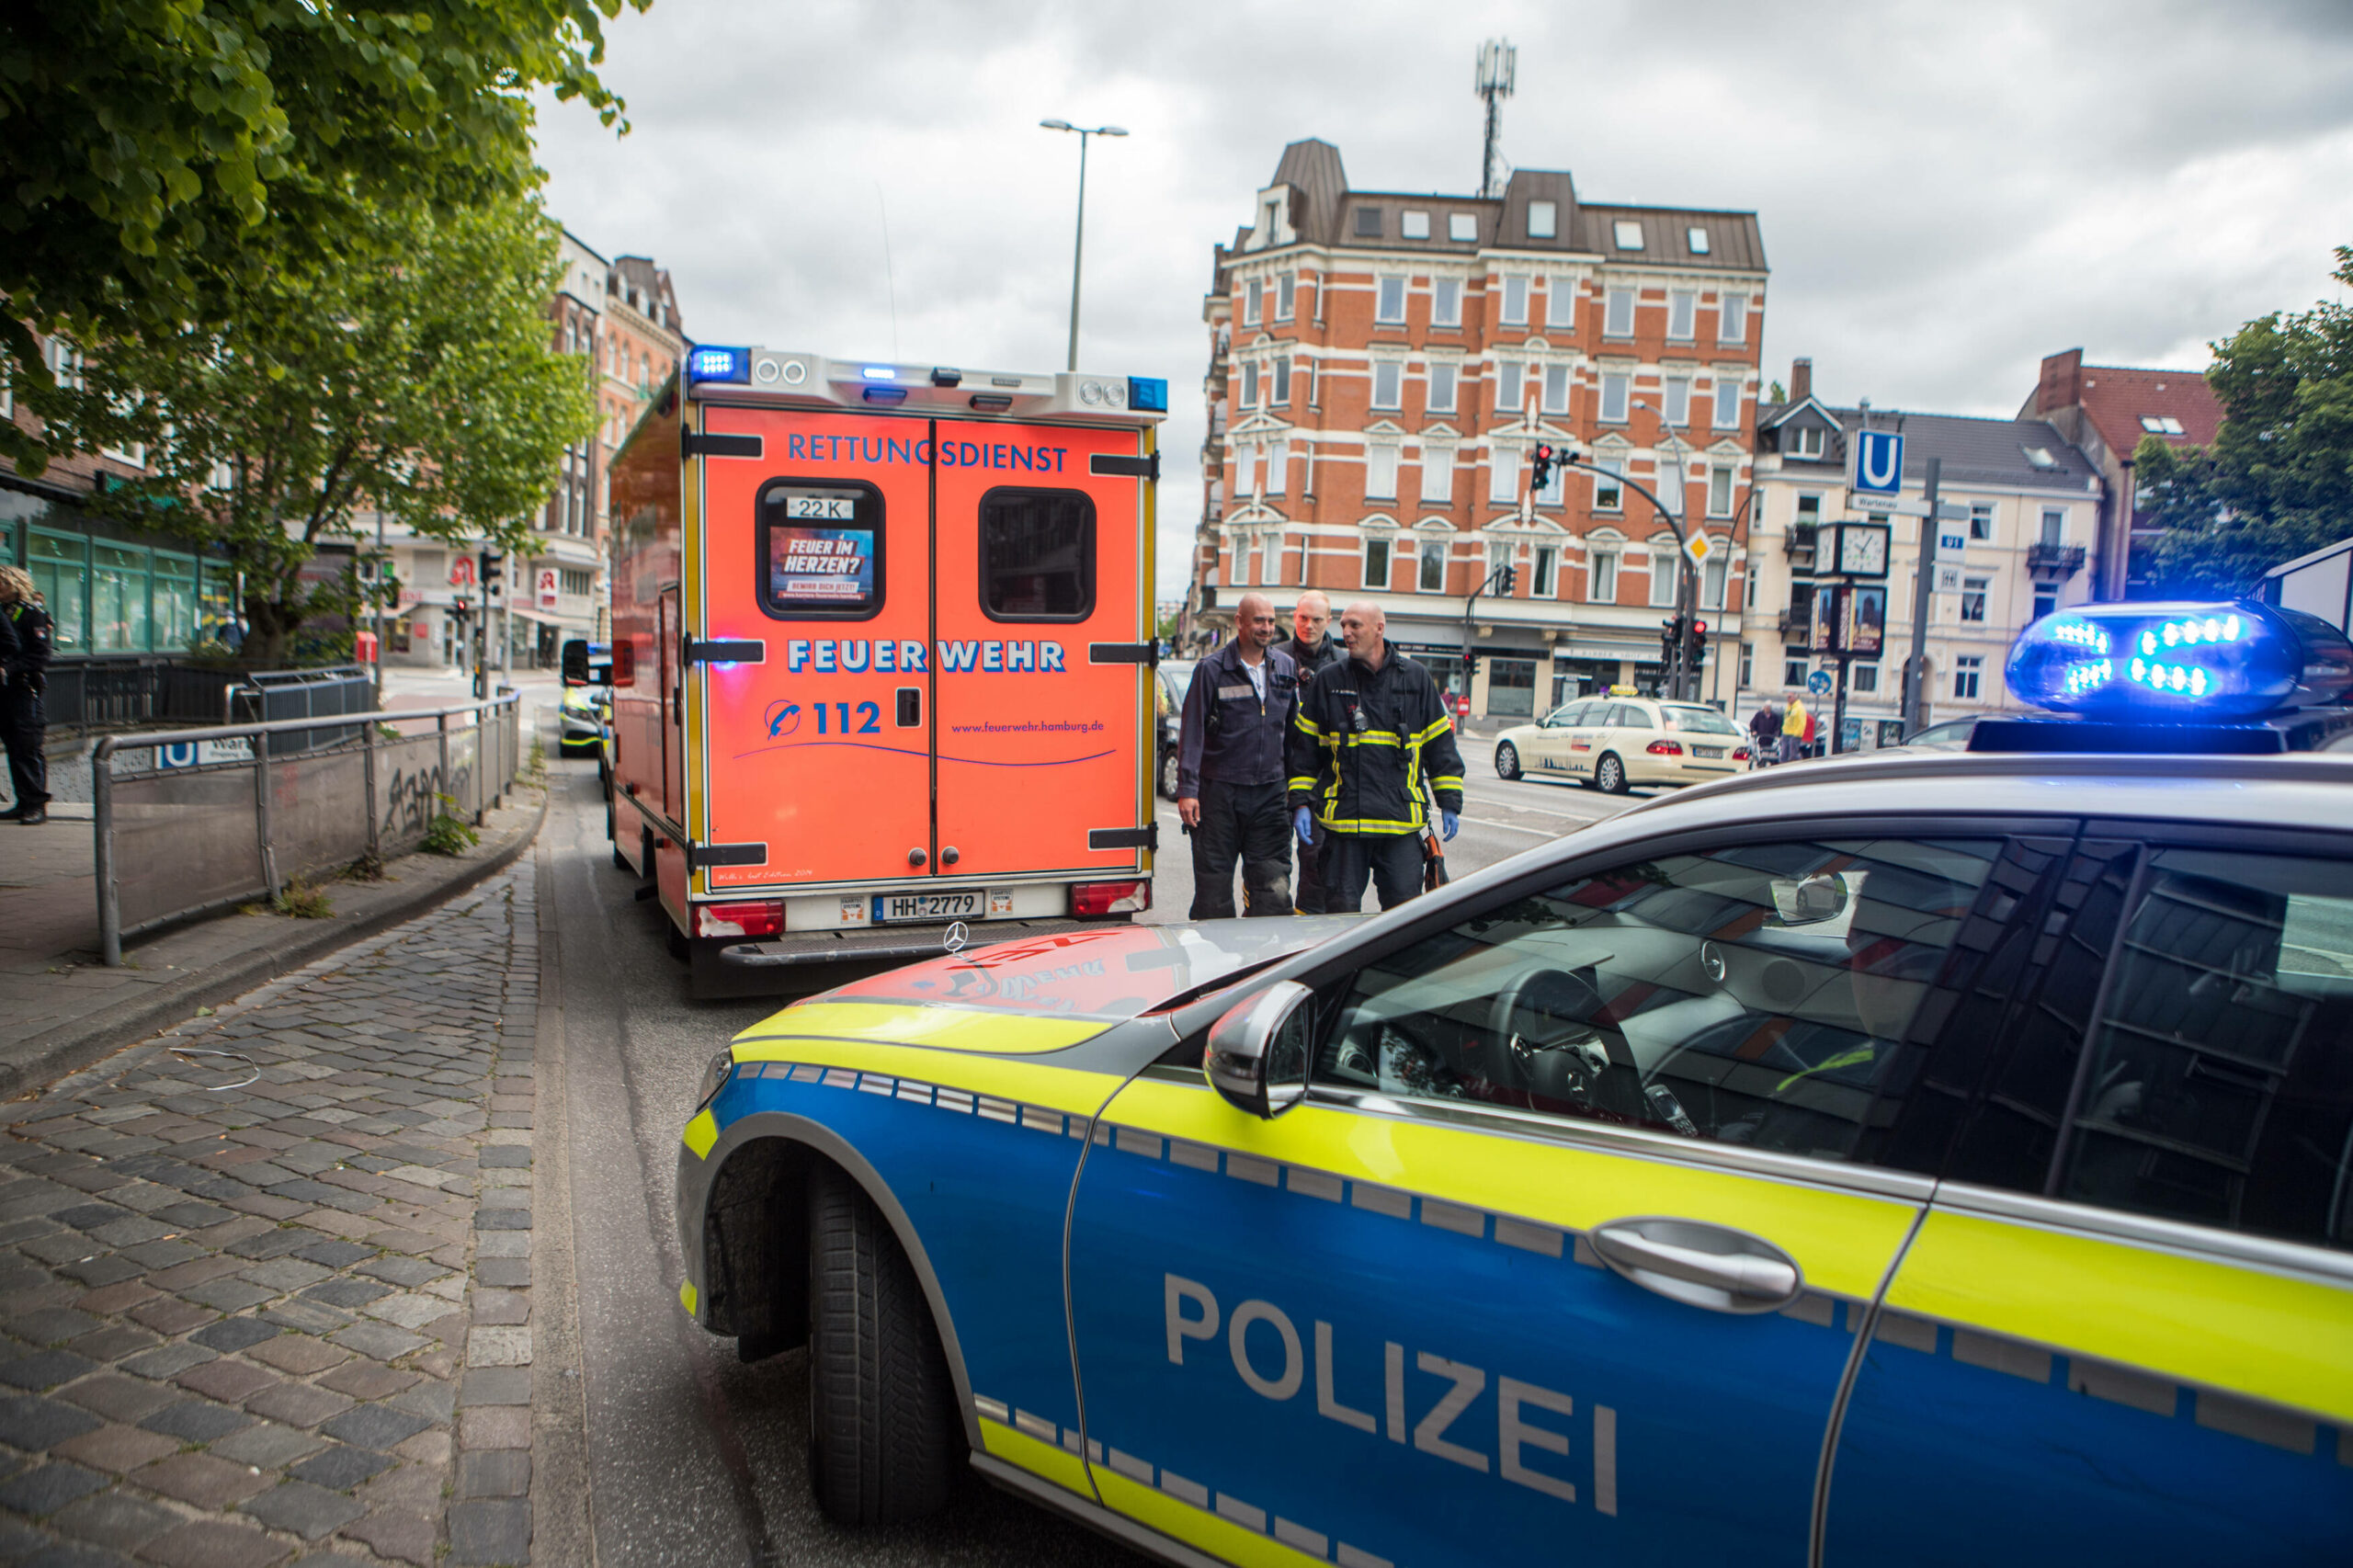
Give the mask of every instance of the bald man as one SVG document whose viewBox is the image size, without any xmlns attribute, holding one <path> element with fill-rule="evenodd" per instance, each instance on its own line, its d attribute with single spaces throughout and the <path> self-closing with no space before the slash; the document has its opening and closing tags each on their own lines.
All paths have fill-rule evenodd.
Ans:
<svg viewBox="0 0 2353 1568">
<path fill-rule="evenodd" d="M 1299 842 L 1320 848 L 1325 913 L 1355 913 L 1370 879 L 1385 910 L 1419 894 L 1423 881 L 1422 835 L 1436 814 L 1443 839 L 1454 837 L 1461 807 L 1463 766 L 1454 740 L 1452 722 L 1428 673 L 1387 642 L 1383 609 L 1371 600 L 1349 604 L 1340 621 L 1347 655 L 1322 670 L 1302 692 L 1288 744 L 1289 801 Z"/>
<path fill-rule="evenodd" d="M 1188 916 L 1197 921 L 1234 915 L 1233 877 L 1236 859 L 1242 863 L 1245 915 L 1267 917 L 1293 913 L 1283 756 L 1296 701 L 1296 676 L 1289 656 L 1273 646 L 1280 632 L 1275 606 L 1266 595 L 1250 592 L 1236 603 L 1236 637 L 1197 665 L 1186 695 L 1180 730 L 1176 811 L 1191 835 L 1195 893 Z"/>
<path fill-rule="evenodd" d="M 1293 636 L 1282 648 L 1290 656 L 1302 691 L 1316 674 L 1343 656 L 1343 647 L 1328 633 L 1332 613 L 1328 596 L 1311 587 L 1300 595 L 1291 614 Z M 1296 910 L 1302 915 L 1324 912 L 1319 854 L 1313 846 L 1299 844 L 1297 871 L 1294 886 Z"/>
</svg>

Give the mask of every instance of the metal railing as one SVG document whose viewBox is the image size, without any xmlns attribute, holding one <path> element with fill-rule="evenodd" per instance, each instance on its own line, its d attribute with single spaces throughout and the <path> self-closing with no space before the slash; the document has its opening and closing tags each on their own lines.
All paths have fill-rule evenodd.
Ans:
<svg viewBox="0 0 2353 1568">
<path fill-rule="evenodd" d="M 289 880 L 367 859 L 381 861 L 418 846 L 444 812 L 479 823 L 520 773 L 524 750 L 519 695 L 510 692 L 489 701 L 444 708 L 370 713 L 358 725 L 349 714 L 103 737 L 92 752 L 96 881 L 103 962 L 119 967 L 123 938 L 166 924 L 277 892 Z M 320 730 L 345 732 L 340 743 L 282 754 L 278 738 Z M 417 732 L 399 728 L 429 721 L 432 728 Z"/>
</svg>

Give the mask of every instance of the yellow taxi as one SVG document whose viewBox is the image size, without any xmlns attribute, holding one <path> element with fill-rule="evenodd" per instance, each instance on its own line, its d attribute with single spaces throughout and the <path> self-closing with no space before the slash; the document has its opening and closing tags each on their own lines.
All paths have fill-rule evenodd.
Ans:
<svg viewBox="0 0 2353 1568">
<path fill-rule="evenodd" d="M 1632 786 L 1682 785 L 1704 782 L 1746 770 L 1749 737 L 1722 714 L 1704 704 L 1645 699 L 1633 695 L 1631 687 L 1614 687 L 1610 693 L 1567 702 L 1537 722 L 1515 727 L 1499 737 L 1494 756 L 1496 773 L 1506 780 L 1527 777 L 1572 780 L 1620 795 Z"/>
</svg>

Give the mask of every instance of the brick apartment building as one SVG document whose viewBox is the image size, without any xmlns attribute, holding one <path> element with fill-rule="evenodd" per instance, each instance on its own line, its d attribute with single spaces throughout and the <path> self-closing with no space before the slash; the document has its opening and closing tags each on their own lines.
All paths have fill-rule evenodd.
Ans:
<svg viewBox="0 0 2353 1568">
<path fill-rule="evenodd" d="M 1232 245 L 1219 245 L 1205 314 L 1211 342 L 1203 506 L 1195 572 L 1196 625 L 1223 634 L 1240 592 L 1263 585 L 1286 606 L 1302 585 L 1384 605 L 1392 639 L 1460 691 L 1467 596 L 1505 562 L 1518 567 L 1515 595 L 1481 597 L 1467 638 L 1479 658 L 1470 694 L 1473 714 L 1524 718 L 1579 692 L 1622 682 L 1654 690 L 1660 676 L 1660 624 L 1675 602 L 1674 534 L 1634 490 L 1597 475 L 1574 472 L 1536 495 L 1530 522 L 1518 516 L 1529 448 L 1540 439 L 1565 445 L 1655 491 L 1721 547 L 1698 585 L 1711 642 L 1701 694 L 1729 703 L 1735 681 L 1722 655 L 1737 642 L 1767 265 L 1754 213 L 1584 203 L 1566 172 L 1518 170 L 1500 199 L 1350 189 L 1337 148 L 1313 139 L 1290 144 Z"/>
<path fill-rule="evenodd" d="M 2084 365 L 2080 347 L 2045 358 L 2035 390 L 2021 407 L 2018 417 L 2047 420 L 2096 465 L 2107 486 L 2093 551 L 2093 597 L 2107 600 L 2143 596 L 2151 589 L 2132 558 L 2161 531 L 2149 526 L 2137 502 L 2133 456 L 2143 439 L 2153 436 L 2171 446 L 2211 446 L 2223 419 L 2222 409 L 2200 371 Z"/>
</svg>

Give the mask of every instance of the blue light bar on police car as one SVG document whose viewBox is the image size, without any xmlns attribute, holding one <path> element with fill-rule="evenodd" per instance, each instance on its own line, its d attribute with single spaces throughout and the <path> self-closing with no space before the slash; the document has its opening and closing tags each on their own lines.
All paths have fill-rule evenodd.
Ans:
<svg viewBox="0 0 2353 1568">
<path fill-rule="evenodd" d="M 688 361 L 688 378 L 691 383 L 718 382 L 749 383 L 751 377 L 751 355 L 749 349 L 743 347 L 697 347 L 690 351 Z"/>
<path fill-rule="evenodd" d="M 2088 718 L 2184 723 L 2243 719 L 2336 701 L 2353 687 L 2353 646 L 2338 630 L 2313 617 L 2251 601 L 2217 604 L 2167 603 L 2082 606 L 2043 618 L 2018 635 L 2006 660 L 2006 677 L 2012 694 L 2031 706 Z"/>
</svg>

